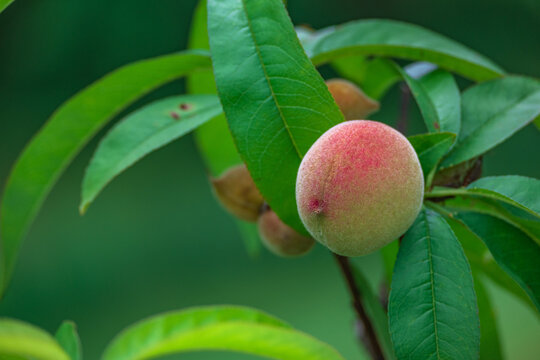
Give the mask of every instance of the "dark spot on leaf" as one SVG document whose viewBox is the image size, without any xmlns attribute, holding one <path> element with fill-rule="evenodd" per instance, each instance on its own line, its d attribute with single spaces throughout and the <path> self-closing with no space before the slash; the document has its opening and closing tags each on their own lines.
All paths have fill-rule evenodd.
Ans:
<svg viewBox="0 0 540 360">
<path fill-rule="evenodd" d="M 438 130 L 440 130 L 440 126 L 438 122 L 434 122 L 434 124 L 433 124 L 435 129 Z"/>
<path fill-rule="evenodd" d="M 190 110 L 192 107 L 192 105 L 187 103 L 181 103 L 179 106 L 180 109 L 186 111 L 186 110 Z"/>
<path fill-rule="evenodd" d="M 179 114 L 173 111 L 173 112 L 170 113 L 170 115 L 173 119 L 177 120 L 181 119 L 180 118 Z"/>
</svg>

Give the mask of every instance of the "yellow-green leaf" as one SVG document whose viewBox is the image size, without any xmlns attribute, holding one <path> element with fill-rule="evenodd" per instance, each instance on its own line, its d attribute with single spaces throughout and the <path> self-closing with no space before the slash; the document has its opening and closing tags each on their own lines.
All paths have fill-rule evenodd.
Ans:
<svg viewBox="0 0 540 360">
<path fill-rule="evenodd" d="M 50 334 L 30 324 L 17 320 L 6 318 L 0 318 L 0 356 L 19 357 L 23 359 L 44 360 L 71 360 L 68 355 Z"/>
<path fill-rule="evenodd" d="M 103 356 L 102 360 L 132 360 L 156 358 L 170 354 L 209 350 L 231 351 L 284 360 L 344 360 L 337 351 L 325 344 L 292 328 L 279 320 L 254 309 L 235 307 L 218 307 L 197 308 L 160 315 L 144 320 L 128 328 L 118 335 L 107 348 Z"/>
</svg>

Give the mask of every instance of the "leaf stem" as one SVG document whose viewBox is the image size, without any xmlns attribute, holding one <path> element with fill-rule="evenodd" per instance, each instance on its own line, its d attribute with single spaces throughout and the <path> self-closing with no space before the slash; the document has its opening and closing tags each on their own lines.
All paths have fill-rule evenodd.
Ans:
<svg viewBox="0 0 540 360">
<path fill-rule="evenodd" d="M 334 253 L 334 256 L 346 281 L 350 293 L 352 298 L 352 304 L 357 316 L 358 321 L 362 327 L 362 331 L 359 336 L 360 340 L 367 349 L 374 360 L 384 360 L 384 358 L 381 346 L 378 340 L 372 323 L 365 310 L 362 302 L 360 290 L 356 284 L 349 260 L 348 258 Z"/>
<path fill-rule="evenodd" d="M 436 198 L 447 197 L 456 196 L 477 195 L 478 197 L 478 194 L 473 194 L 469 191 L 467 189 L 459 188 L 445 188 L 443 189 L 437 189 L 433 191 L 425 193 L 424 196 L 426 199 L 431 198 Z"/>
</svg>

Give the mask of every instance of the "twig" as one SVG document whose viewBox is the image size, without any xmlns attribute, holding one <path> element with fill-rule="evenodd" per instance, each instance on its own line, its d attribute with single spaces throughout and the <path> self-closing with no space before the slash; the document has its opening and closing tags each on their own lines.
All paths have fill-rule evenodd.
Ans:
<svg viewBox="0 0 540 360">
<path fill-rule="evenodd" d="M 362 303 L 360 291 L 355 281 L 348 258 L 335 254 L 334 255 L 345 278 L 349 291 L 352 297 L 352 304 L 358 319 L 358 323 L 361 327 L 359 336 L 361 341 L 367 349 L 374 360 L 384 360 L 384 356 L 373 326 L 366 312 Z"/>
<path fill-rule="evenodd" d="M 397 130 L 406 136 L 408 129 L 408 115 L 411 92 L 409 88 L 406 83 L 402 83 L 400 87 L 401 92 L 400 109 L 400 113 L 398 121 L 396 125 Z"/>
</svg>

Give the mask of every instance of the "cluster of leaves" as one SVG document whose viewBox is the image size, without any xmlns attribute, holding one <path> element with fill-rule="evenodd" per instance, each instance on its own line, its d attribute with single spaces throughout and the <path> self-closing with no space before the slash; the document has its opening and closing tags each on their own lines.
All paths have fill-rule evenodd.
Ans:
<svg viewBox="0 0 540 360">
<path fill-rule="evenodd" d="M 296 174 L 303 155 L 319 136 L 344 119 L 315 67 L 329 62 L 341 75 L 358 83 L 368 95 L 376 99 L 383 97 L 391 86 L 402 81 L 408 85 L 421 111 L 428 133 L 409 137 L 419 157 L 426 180 L 425 206 L 397 249 L 397 242 L 381 250 L 392 285 L 387 314 L 370 290 L 362 274 L 356 271 L 355 280 L 365 296 L 363 300 L 386 358 L 423 358 L 496 359 L 501 357 L 492 309 L 482 283 L 489 277 L 537 311 L 540 307 L 540 180 L 517 176 L 486 177 L 460 187 L 447 187 L 446 176 L 466 174 L 479 157 L 540 115 L 540 80 L 519 76 L 509 76 L 493 62 L 458 43 L 420 27 L 390 20 L 362 20 L 321 30 L 295 29 L 281 0 L 209 0 L 200 2 L 193 19 L 189 50 L 124 66 L 81 91 L 58 109 L 22 153 L 11 174 L 3 196 L 0 221 L 1 247 L 0 288 L 3 293 L 10 279 L 19 245 L 50 189 L 73 158 L 103 126 L 134 101 L 165 83 L 187 76 L 189 94 L 156 101 L 126 116 L 103 138 L 88 167 L 83 182 L 81 212 L 85 211 L 103 188 L 121 172 L 152 151 L 194 130 L 199 149 L 214 176 L 243 160 L 265 199 L 286 223 L 301 233 L 306 233 L 297 213 L 294 193 Z M 261 313 L 249 309 L 211 308 L 167 314 L 139 323 L 121 334 L 105 352 L 104 359 L 149 358 L 167 353 L 206 349 L 232 350 L 283 359 L 341 359 L 337 351 Z M 0 321 L 0 354 L 30 356 L 41 359 L 79 359 L 78 343 L 71 327 L 63 328 L 56 340 L 36 329 L 12 320 Z M 251 225 L 240 222 L 249 248 L 256 252 L 258 244 Z M 476 83 L 463 92 L 456 84 L 455 74 Z M 403 67 L 392 59 L 414 62 Z"/>
<path fill-rule="evenodd" d="M 141 321 L 127 328 L 113 339 L 102 355 L 102 360 L 129 360 L 157 358 L 168 354 L 207 350 L 233 351 L 287 360 L 307 359 L 320 360 L 340 360 L 344 359 L 333 348 L 297 330 L 282 321 L 257 310 L 241 307 L 217 307 L 196 308 L 161 314 Z M 74 324 L 70 322 L 63 322 L 54 337 L 39 328 L 17 320 L 3 319 L 0 322 L 0 355 L 6 360 L 30 359 L 47 360 L 82 360 L 81 343 Z"/>
</svg>

